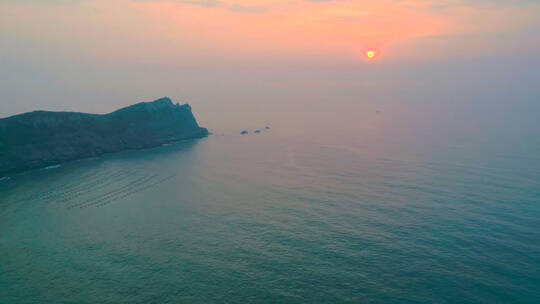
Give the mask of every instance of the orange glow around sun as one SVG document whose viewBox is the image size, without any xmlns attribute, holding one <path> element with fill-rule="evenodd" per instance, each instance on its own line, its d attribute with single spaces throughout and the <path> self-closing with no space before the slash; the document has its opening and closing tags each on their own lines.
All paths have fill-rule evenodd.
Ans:
<svg viewBox="0 0 540 304">
<path fill-rule="evenodd" d="M 198 58 L 204 56 L 227 56 L 244 60 L 253 56 L 298 56 L 304 58 L 306 54 L 325 57 L 332 60 L 336 58 L 361 59 L 372 61 L 378 61 L 387 55 L 382 50 L 413 38 L 429 36 L 439 32 L 445 24 L 440 17 L 432 14 L 428 11 L 412 8 L 406 5 L 396 5 L 394 0 L 369 1 L 365 0 L 347 2 L 333 1 L 245 0 L 222 0 L 218 6 L 196 5 L 191 3 L 201 3 L 205 1 L 134 1 L 132 5 L 150 20 L 145 30 L 148 36 L 161 39 L 168 44 L 175 43 L 169 49 L 181 48 L 183 53 Z M 188 44 L 178 37 L 191 37 Z"/>
</svg>

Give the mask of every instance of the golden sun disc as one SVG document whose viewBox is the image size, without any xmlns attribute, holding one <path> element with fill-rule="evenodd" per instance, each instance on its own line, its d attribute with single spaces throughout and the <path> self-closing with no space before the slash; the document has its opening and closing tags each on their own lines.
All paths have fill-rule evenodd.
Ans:
<svg viewBox="0 0 540 304">
<path fill-rule="evenodd" d="M 375 51 L 367 51 L 366 54 L 367 57 L 370 58 L 370 59 L 375 57 L 376 53 Z"/>
</svg>

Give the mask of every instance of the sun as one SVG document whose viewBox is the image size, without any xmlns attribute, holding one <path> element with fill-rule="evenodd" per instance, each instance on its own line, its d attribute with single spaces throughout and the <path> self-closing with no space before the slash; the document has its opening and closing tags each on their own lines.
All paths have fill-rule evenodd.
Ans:
<svg viewBox="0 0 540 304">
<path fill-rule="evenodd" d="M 366 56 L 370 59 L 374 58 L 376 54 L 376 52 L 372 50 L 370 50 L 366 52 Z"/>
</svg>

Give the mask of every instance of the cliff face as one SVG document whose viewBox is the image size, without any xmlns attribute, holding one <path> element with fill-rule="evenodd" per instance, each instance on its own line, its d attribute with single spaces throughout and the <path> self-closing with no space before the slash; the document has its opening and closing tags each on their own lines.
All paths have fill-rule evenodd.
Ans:
<svg viewBox="0 0 540 304">
<path fill-rule="evenodd" d="M 170 99 L 165 97 L 152 102 L 143 102 L 103 115 L 69 112 L 58 112 L 36 111 L 0 119 L 0 177 L 8 173 L 43 167 L 60 163 L 65 161 L 96 156 L 106 153 L 115 152 L 128 149 L 138 149 L 157 146 L 166 143 L 183 139 L 204 137 L 208 135 L 208 130 L 199 126 L 192 113 L 189 105 L 174 104 Z"/>
</svg>

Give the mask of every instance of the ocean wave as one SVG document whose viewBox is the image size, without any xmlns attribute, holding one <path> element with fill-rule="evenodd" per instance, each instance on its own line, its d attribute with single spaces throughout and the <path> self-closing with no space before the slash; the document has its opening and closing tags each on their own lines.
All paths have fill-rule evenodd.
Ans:
<svg viewBox="0 0 540 304">
<path fill-rule="evenodd" d="M 61 167 L 61 165 L 59 164 L 55 165 L 48 166 L 42 169 L 47 170 L 55 169 Z"/>
</svg>

